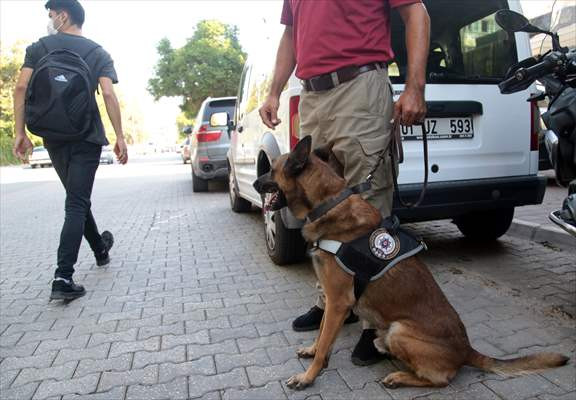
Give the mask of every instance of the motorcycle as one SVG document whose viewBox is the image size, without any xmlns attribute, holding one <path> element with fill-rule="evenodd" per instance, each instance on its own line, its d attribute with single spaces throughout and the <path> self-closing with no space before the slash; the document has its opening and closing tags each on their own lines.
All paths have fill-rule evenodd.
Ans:
<svg viewBox="0 0 576 400">
<path fill-rule="evenodd" d="M 558 34 L 553 32 L 543 30 L 533 25 L 521 14 L 508 10 L 501 10 L 496 13 L 495 17 L 497 24 L 510 34 L 517 32 L 542 33 L 551 36 L 552 42 L 552 49 L 544 54 L 527 58 L 510 67 L 499 87 L 501 94 L 515 93 L 527 89 L 537 80 L 543 85 L 545 90 L 531 95 L 527 101 L 534 102 L 549 99 L 547 111 L 542 114 L 542 118 L 548 130 L 545 136 L 545 143 L 551 163 L 554 167 L 557 182 L 562 186 L 568 187 L 568 195 L 564 200 L 561 209 L 552 212 L 549 216 L 550 220 L 576 238 L 576 49 L 569 49 L 561 46 Z"/>
</svg>

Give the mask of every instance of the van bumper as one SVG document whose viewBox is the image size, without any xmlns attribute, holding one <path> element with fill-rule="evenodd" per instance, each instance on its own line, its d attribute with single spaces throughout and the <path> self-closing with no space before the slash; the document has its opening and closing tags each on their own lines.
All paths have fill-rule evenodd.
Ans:
<svg viewBox="0 0 576 400">
<path fill-rule="evenodd" d="M 546 187 L 547 178 L 543 176 L 530 175 L 513 177 L 450 181 L 429 183 L 424 200 L 419 207 L 411 209 L 400 206 L 396 195 L 394 200 L 393 213 L 399 217 L 402 222 L 413 222 L 453 218 L 469 212 L 501 208 L 507 208 L 527 205 L 542 204 Z M 419 196 L 422 184 L 406 184 L 399 187 L 402 198 L 405 202 L 415 202 Z"/>
<path fill-rule="evenodd" d="M 415 222 L 432 220 L 449 219 L 474 211 L 514 207 L 525 205 L 541 204 L 545 193 L 547 177 L 531 175 L 513 177 L 435 182 L 428 183 L 425 198 L 419 207 L 410 209 L 401 206 L 395 193 L 393 213 L 400 218 L 402 222 Z M 404 202 L 417 202 L 423 184 L 404 184 L 399 186 L 400 193 Z M 293 229 L 301 227 L 303 223 L 292 216 L 288 209 L 284 208 L 282 212 L 283 221 L 287 227 Z"/>
</svg>

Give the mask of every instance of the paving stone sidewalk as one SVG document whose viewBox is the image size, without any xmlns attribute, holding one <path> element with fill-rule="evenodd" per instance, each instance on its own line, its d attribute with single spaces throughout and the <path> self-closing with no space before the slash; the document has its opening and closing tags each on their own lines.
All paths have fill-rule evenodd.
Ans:
<svg viewBox="0 0 576 400">
<path fill-rule="evenodd" d="M 296 359 L 295 349 L 314 340 L 315 332 L 296 333 L 290 329 L 291 320 L 314 304 L 314 273 L 308 263 L 285 267 L 274 266 L 266 255 L 259 213 L 232 214 L 224 186 L 216 185 L 211 193 L 192 194 L 189 167 L 167 164 L 150 176 L 99 178 L 94 189 L 93 210 L 100 228 L 112 230 L 117 238 L 109 267 L 97 268 L 87 245 L 83 243 L 75 279 L 89 290 L 86 296 L 70 303 L 48 302 L 58 237 L 63 215 L 63 193 L 57 181 L 0 185 L 0 400 L 43 399 L 248 399 L 475 399 L 519 399 L 558 400 L 576 399 L 576 253 L 506 236 L 491 245 L 476 245 L 462 239 L 454 225 L 445 221 L 416 224 L 411 226 L 424 236 L 430 249 L 423 258 L 465 323 L 475 348 L 492 356 L 511 357 L 539 351 L 559 351 L 571 357 L 569 366 L 531 375 L 507 378 L 465 367 L 448 387 L 441 389 L 386 389 L 378 380 L 401 367 L 397 361 L 385 361 L 370 367 L 355 367 L 349 357 L 360 332 L 359 323 L 345 327 L 336 342 L 330 364 L 312 387 L 300 392 L 290 390 L 284 383 L 289 376 L 304 370 L 310 361 Z"/>
</svg>

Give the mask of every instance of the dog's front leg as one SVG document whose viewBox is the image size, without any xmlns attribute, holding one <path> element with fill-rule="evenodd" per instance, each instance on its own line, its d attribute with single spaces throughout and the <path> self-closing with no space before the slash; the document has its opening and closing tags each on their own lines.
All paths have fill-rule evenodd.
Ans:
<svg viewBox="0 0 576 400">
<path fill-rule="evenodd" d="M 291 388 L 300 390 L 312 384 L 322 369 L 327 365 L 327 361 L 333 344 L 348 314 L 350 307 L 344 304 L 338 304 L 327 300 L 327 302 L 320 332 L 313 346 L 315 351 L 314 360 L 305 372 L 291 377 L 287 382 L 287 386 Z"/>
</svg>

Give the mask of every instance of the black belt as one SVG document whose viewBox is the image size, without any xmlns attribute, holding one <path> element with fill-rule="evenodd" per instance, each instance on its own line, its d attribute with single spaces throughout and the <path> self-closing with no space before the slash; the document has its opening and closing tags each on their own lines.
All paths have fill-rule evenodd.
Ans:
<svg viewBox="0 0 576 400">
<path fill-rule="evenodd" d="M 342 83 L 350 81 L 359 75 L 366 72 L 380 68 L 384 69 L 387 68 L 387 64 L 383 62 L 376 62 L 360 66 L 347 66 L 331 73 L 316 76 L 306 80 L 301 81 L 305 90 L 310 91 L 323 91 L 332 89 Z"/>
</svg>

